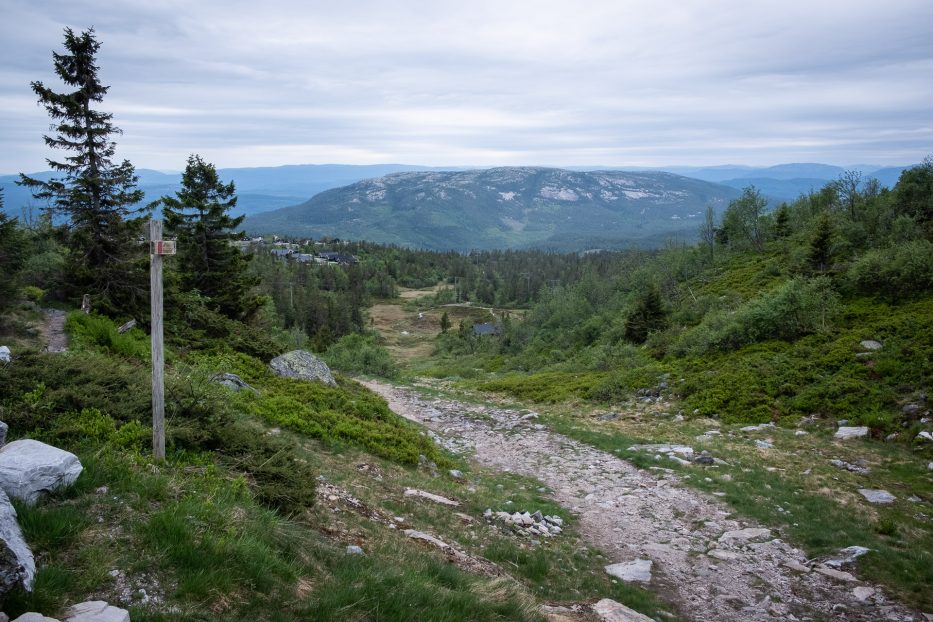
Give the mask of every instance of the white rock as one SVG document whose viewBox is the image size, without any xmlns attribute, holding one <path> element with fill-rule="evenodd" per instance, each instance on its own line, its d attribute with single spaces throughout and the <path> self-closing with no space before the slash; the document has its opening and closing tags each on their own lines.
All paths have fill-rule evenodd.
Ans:
<svg viewBox="0 0 933 622">
<path fill-rule="evenodd" d="M 857 578 L 853 575 L 847 572 L 836 570 L 822 565 L 816 567 L 814 571 L 828 577 L 847 582 L 858 582 Z"/>
<path fill-rule="evenodd" d="M 11 351 L 8 346 L 0 346 L 0 362 L 7 363 L 11 361 Z"/>
<path fill-rule="evenodd" d="M 0 489 L 0 598 L 15 586 L 20 585 L 27 591 L 31 591 L 35 573 L 35 566 L 33 554 L 26 543 L 18 523 L 15 510 L 6 494 Z"/>
<path fill-rule="evenodd" d="M 346 548 L 346 555 L 364 555 L 364 552 L 362 548 L 356 545 L 348 545 Z"/>
<path fill-rule="evenodd" d="M 870 351 L 874 351 L 882 349 L 883 345 L 879 342 L 875 340 L 862 340 L 859 345 L 864 350 Z"/>
<path fill-rule="evenodd" d="M 766 429 L 775 427 L 773 423 L 765 423 L 761 424 L 752 426 L 746 426 L 739 429 L 743 432 L 748 432 L 761 431 Z"/>
<path fill-rule="evenodd" d="M 440 504 L 451 506 L 460 506 L 459 502 L 431 493 L 415 489 L 405 489 L 404 496 L 415 496 L 427 499 Z"/>
<path fill-rule="evenodd" d="M 710 556 L 724 561 L 731 561 L 739 558 L 741 556 L 739 554 L 732 551 L 723 550 L 719 549 L 714 549 L 706 553 Z"/>
<path fill-rule="evenodd" d="M 605 566 L 605 571 L 612 576 L 616 577 L 626 582 L 650 582 L 651 578 L 652 561 L 645 559 L 637 559 L 633 561 L 613 564 Z"/>
<path fill-rule="evenodd" d="M 83 467 L 75 455 L 41 442 L 29 439 L 25 439 L 12 442 L 0 448 L 0 486 L 10 497 L 22 500 L 28 504 L 34 504 L 42 493 L 72 484 L 80 474 Z"/>
<path fill-rule="evenodd" d="M 895 496 L 885 490 L 865 489 L 858 489 L 858 492 L 871 503 L 882 504 L 890 504 L 897 500 Z"/>
<path fill-rule="evenodd" d="M 47 617 L 41 614 L 33 612 L 29 612 L 23 614 L 16 618 L 13 622 L 60 622 L 56 619 Z"/>
<path fill-rule="evenodd" d="M 845 426 L 841 426 L 833 436 L 838 439 L 845 440 L 864 437 L 868 435 L 869 430 L 867 426 L 859 426 L 855 427 Z"/>
<path fill-rule="evenodd" d="M 644 451 L 652 453 L 671 454 L 679 454 L 684 456 L 691 457 L 694 453 L 693 448 L 684 445 L 668 444 L 652 444 L 648 445 L 633 445 L 628 448 L 629 451 Z"/>
<path fill-rule="evenodd" d="M 875 589 L 871 587 L 864 586 L 860 586 L 853 589 L 853 593 L 856 599 L 861 602 L 865 602 L 866 601 L 875 594 Z"/>
<path fill-rule="evenodd" d="M 756 447 L 763 449 L 770 449 L 774 448 L 773 443 L 768 440 L 763 440 L 757 439 L 755 442 Z"/>
<path fill-rule="evenodd" d="M 625 606 L 617 602 L 610 599 L 602 599 L 593 606 L 593 610 L 601 622 L 653 622 L 652 619 Z"/>
<path fill-rule="evenodd" d="M 103 601 L 89 601 L 73 605 L 66 613 L 66 617 L 64 622 L 130 622 L 130 617 L 128 611 L 110 605 Z"/>
<path fill-rule="evenodd" d="M 834 568 L 840 568 L 841 566 L 853 563 L 859 558 L 872 550 L 868 548 L 859 546 L 851 546 L 840 550 L 840 556 L 836 558 L 827 560 L 824 564 Z"/>
<path fill-rule="evenodd" d="M 933 442 L 933 435 L 928 431 L 922 431 L 917 435 L 916 440 L 923 440 Z"/>
<path fill-rule="evenodd" d="M 725 543 L 732 541 L 741 542 L 769 538 L 771 534 L 770 530 L 766 528 L 745 528 L 739 530 L 727 531 L 721 535 L 718 542 Z"/>
</svg>

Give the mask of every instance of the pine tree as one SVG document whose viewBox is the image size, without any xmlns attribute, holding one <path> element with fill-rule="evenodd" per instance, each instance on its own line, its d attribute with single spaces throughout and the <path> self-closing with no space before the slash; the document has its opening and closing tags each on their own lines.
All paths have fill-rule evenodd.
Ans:
<svg viewBox="0 0 933 622">
<path fill-rule="evenodd" d="M 440 322 L 441 333 L 447 333 L 451 326 L 451 323 L 447 311 L 444 311 L 441 317 Z"/>
<path fill-rule="evenodd" d="M 163 205 L 167 232 L 177 236 L 180 285 L 183 291 L 197 291 L 210 300 L 209 304 L 231 318 L 244 319 L 252 315 L 261 304 L 260 298 L 249 291 L 260 280 L 247 274 L 248 264 L 252 256 L 242 252 L 230 244 L 231 240 L 241 239 L 242 235 L 233 231 L 243 220 L 245 216 L 233 217 L 228 213 L 237 205 L 234 182 L 225 184 L 221 182 L 215 167 L 195 154 L 188 158 L 182 178 L 182 187 L 175 197 L 164 196 L 155 203 Z"/>
<path fill-rule="evenodd" d="M 26 245 L 24 237 L 18 227 L 17 219 L 8 219 L 3 210 L 3 197 L 2 188 L 0 188 L 0 276 L 0 312 L 12 306 L 16 300 L 16 294 L 19 286 L 18 273 L 26 259 Z"/>
<path fill-rule="evenodd" d="M 101 102 L 110 88 L 100 83 L 96 55 L 100 46 L 92 29 L 77 35 L 69 28 L 65 28 L 65 54 L 53 53 L 55 72 L 66 85 L 77 90 L 60 94 L 36 81 L 30 85 L 52 119 L 58 123 L 54 127 L 55 135 L 44 135 L 48 147 L 72 153 L 61 161 L 47 160 L 49 166 L 64 177 L 44 181 L 22 175 L 17 183 L 32 188 L 35 198 L 48 201 L 53 210 L 68 217 L 71 234 L 69 238 L 69 294 L 76 297 L 90 292 L 95 308 L 133 313 L 144 301 L 147 291 L 143 247 L 137 240 L 142 231 L 142 220 L 130 218 L 138 211 L 132 207 L 143 199 L 143 192 L 136 188 L 137 179 L 133 165 L 127 160 L 114 164 L 115 145 L 112 136 L 122 132 L 112 124 L 112 114 L 96 110 L 91 106 Z"/>
</svg>

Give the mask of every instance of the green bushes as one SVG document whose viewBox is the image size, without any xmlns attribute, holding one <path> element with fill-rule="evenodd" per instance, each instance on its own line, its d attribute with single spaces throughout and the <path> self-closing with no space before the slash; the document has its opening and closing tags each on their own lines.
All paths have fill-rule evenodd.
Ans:
<svg viewBox="0 0 933 622">
<path fill-rule="evenodd" d="M 848 272 L 848 278 L 859 292 L 868 295 L 880 295 L 890 302 L 895 302 L 924 294 L 933 290 L 933 243 L 925 239 L 917 239 L 908 242 L 880 249 L 870 250 L 852 264 Z"/>
<path fill-rule="evenodd" d="M 335 343 L 331 345 L 323 356 L 324 360 L 333 368 L 348 373 L 366 374 L 388 378 L 394 378 L 398 376 L 398 368 L 385 348 L 377 343 L 375 337 L 356 334 L 351 334 L 343 337 Z"/>
<path fill-rule="evenodd" d="M 73 341 L 74 345 L 80 345 L 127 357 L 147 360 L 150 355 L 150 346 L 148 338 L 138 329 L 133 329 L 123 334 L 119 333 L 113 321 L 103 316 L 85 314 L 79 311 L 74 311 L 67 316 L 65 327 Z"/>
<path fill-rule="evenodd" d="M 696 327 L 686 332 L 674 347 L 675 352 L 682 354 L 698 354 L 717 349 L 735 349 L 748 344 L 774 339 L 790 341 L 805 335 L 827 331 L 840 310 L 839 299 L 827 277 L 813 279 L 793 278 L 766 294 L 743 305 L 731 313 L 720 312 L 709 315 Z"/>
<path fill-rule="evenodd" d="M 321 383 L 274 377 L 269 377 L 260 385 L 261 395 L 242 392 L 238 394 L 238 403 L 241 407 L 271 423 L 332 443 L 343 443 L 357 445 L 376 455 L 404 464 L 418 464 L 419 456 L 423 455 L 441 465 L 447 462 L 430 439 L 411 424 L 389 410 L 384 400 L 355 383 L 345 382 L 339 387 L 331 387 Z"/>
<path fill-rule="evenodd" d="M 539 402 L 553 403 L 573 398 L 586 398 L 594 388 L 605 382 L 608 374 L 601 372 L 571 373 L 565 372 L 546 372 L 530 375 L 513 375 L 480 384 L 479 388 L 483 390 L 507 393 L 518 398 Z"/>
</svg>

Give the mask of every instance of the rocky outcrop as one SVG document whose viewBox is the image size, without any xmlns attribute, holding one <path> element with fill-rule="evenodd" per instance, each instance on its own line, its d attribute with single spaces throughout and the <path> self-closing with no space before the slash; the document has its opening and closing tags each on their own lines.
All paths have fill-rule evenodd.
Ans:
<svg viewBox="0 0 933 622">
<path fill-rule="evenodd" d="M 259 394 L 257 390 L 244 381 L 238 375 L 231 373 L 217 373 L 212 376 L 211 380 L 216 383 L 220 384 L 237 392 L 241 390 L 247 390 L 255 394 Z"/>
<path fill-rule="evenodd" d="M 35 565 L 32 553 L 25 541 L 17 520 L 16 512 L 6 494 L 0 489 L 0 598 L 15 587 L 21 587 L 26 590 L 31 590 L 35 573 Z"/>
<path fill-rule="evenodd" d="M 652 619 L 625 606 L 617 602 L 610 599 L 602 599 L 593 606 L 593 610 L 601 622 L 653 622 Z"/>
<path fill-rule="evenodd" d="M 63 622 L 130 622 L 130 616 L 127 610 L 112 606 L 103 601 L 89 601 L 74 605 L 66 611 L 66 616 Z M 56 619 L 48 617 L 38 613 L 30 612 L 17 617 L 13 622 L 60 622 Z"/>
<path fill-rule="evenodd" d="M 313 381 L 318 381 L 331 386 L 336 386 L 336 383 L 327 364 L 310 352 L 302 350 L 295 350 L 276 357 L 270 363 L 270 367 L 277 375 L 285 377 Z"/>
<path fill-rule="evenodd" d="M 18 499 L 33 505 L 42 494 L 73 483 L 81 473 L 83 467 L 75 455 L 44 443 L 29 439 L 23 439 L 7 444 L 0 449 L 0 487 L 9 497 Z"/>
</svg>

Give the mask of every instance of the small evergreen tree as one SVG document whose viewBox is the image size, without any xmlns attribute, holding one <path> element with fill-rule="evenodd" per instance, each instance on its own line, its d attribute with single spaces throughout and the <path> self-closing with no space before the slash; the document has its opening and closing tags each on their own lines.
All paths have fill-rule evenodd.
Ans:
<svg viewBox="0 0 933 622">
<path fill-rule="evenodd" d="M 8 219 L 3 210 L 3 197 L 2 188 L 0 188 L 0 276 L 0 312 L 12 306 L 15 300 L 19 283 L 18 274 L 26 259 L 26 241 L 18 227 L 17 219 Z"/>
<path fill-rule="evenodd" d="M 790 235 L 790 211 L 786 203 L 782 203 L 775 215 L 775 224 L 774 231 L 776 238 L 783 239 Z"/>
<path fill-rule="evenodd" d="M 635 343 L 644 343 L 651 332 L 662 330 L 667 327 L 667 312 L 663 304 L 658 287 L 650 286 L 641 292 L 636 299 L 635 306 L 629 314 L 625 322 L 624 334 L 627 339 Z"/>
<path fill-rule="evenodd" d="M 246 272 L 251 257 L 229 243 L 244 236 L 233 231 L 242 221 L 245 216 L 233 217 L 228 213 L 236 206 L 235 183 L 222 184 L 213 164 L 206 162 L 198 155 L 190 155 L 182 178 L 182 187 L 174 197 L 164 196 L 152 205 L 163 204 L 167 232 L 177 236 L 179 285 L 183 291 L 196 291 L 209 299 L 209 304 L 231 318 L 244 319 L 252 315 L 261 306 L 261 299 L 248 291 L 260 281 Z"/>
<path fill-rule="evenodd" d="M 808 261 L 812 269 L 823 272 L 828 268 L 831 260 L 833 239 L 834 234 L 832 221 L 829 213 L 824 212 L 818 216 L 816 223 L 816 230 L 812 239 L 811 239 L 808 251 Z"/>
<path fill-rule="evenodd" d="M 142 230 L 142 220 L 129 218 L 137 212 L 133 207 L 143 199 L 143 192 L 136 188 L 137 179 L 133 165 L 127 160 L 114 164 L 115 144 L 111 137 L 121 131 L 112 124 L 112 114 L 95 110 L 91 104 L 101 103 L 109 88 L 100 82 L 95 58 L 101 44 L 95 39 L 93 28 L 78 35 L 69 28 L 65 28 L 65 54 L 53 53 L 55 71 L 63 83 L 77 90 L 66 93 L 55 92 L 38 81 L 30 84 L 42 104 L 56 123 L 53 136 L 43 136 L 48 147 L 73 153 L 61 161 L 47 160 L 49 166 L 64 177 L 44 181 L 21 174 L 17 183 L 32 188 L 35 198 L 49 201 L 53 210 L 68 216 L 71 233 L 69 237 L 69 285 L 67 294 L 76 298 L 89 292 L 94 299 L 95 308 L 132 313 L 144 302 L 147 292 L 143 246 L 136 241 Z"/>
<path fill-rule="evenodd" d="M 448 313 L 447 311 L 444 311 L 442 315 L 440 320 L 440 324 L 441 332 L 446 333 L 451 328 L 451 324 Z"/>
</svg>

